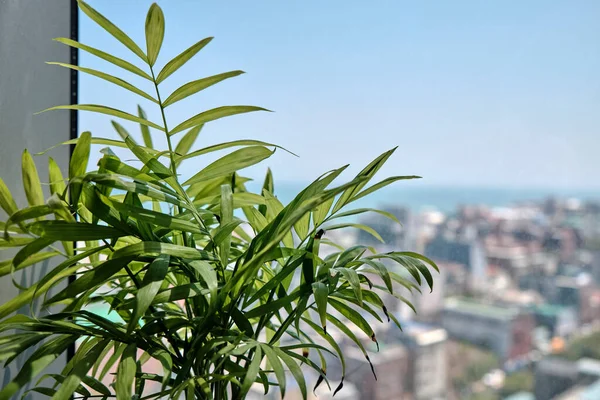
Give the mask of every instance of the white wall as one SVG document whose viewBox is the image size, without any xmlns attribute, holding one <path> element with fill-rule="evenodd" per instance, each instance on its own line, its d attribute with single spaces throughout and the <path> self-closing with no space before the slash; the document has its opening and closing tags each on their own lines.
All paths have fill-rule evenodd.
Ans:
<svg viewBox="0 0 600 400">
<path fill-rule="evenodd" d="M 27 205 L 21 182 L 21 154 L 26 147 L 33 154 L 60 142 L 68 140 L 70 135 L 70 117 L 67 111 L 55 112 L 34 116 L 33 113 L 55 105 L 70 104 L 70 75 L 67 69 L 45 65 L 45 61 L 69 62 L 70 52 L 66 46 L 53 42 L 52 37 L 70 37 L 70 0 L 0 0 L 0 175 L 11 191 L 20 208 Z M 17 275 L 16 279 L 28 285 L 53 265 L 39 265 L 27 269 L 25 275 Z M 0 305 L 18 293 L 8 276 L 0 279 Z M 69 148 L 65 146 L 50 153 L 66 174 L 68 164 Z M 11 379 L 23 361 L 22 357 L 10 368 L 0 371 L 1 388 Z M 42 182 L 48 182 L 47 155 L 35 159 Z M 0 259 L 10 258 L 10 252 L 3 250 Z M 0 220 L 5 221 L 7 216 L 0 209 Z M 24 308 L 18 312 L 27 313 L 28 309 Z M 55 370 L 61 366 L 56 362 Z M 63 366 L 65 359 L 60 360 Z M 29 399 L 38 399 L 33 396 Z"/>
</svg>

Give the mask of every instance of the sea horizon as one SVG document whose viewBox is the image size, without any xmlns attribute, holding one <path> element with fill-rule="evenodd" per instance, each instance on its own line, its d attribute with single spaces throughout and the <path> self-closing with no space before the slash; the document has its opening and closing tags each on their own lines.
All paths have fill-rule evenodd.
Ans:
<svg viewBox="0 0 600 400">
<path fill-rule="evenodd" d="M 427 209 L 434 209 L 446 213 L 455 211 L 460 205 L 478 205 L 492 207 L 505 207 L 513 205 L 553 198 L 564 200 L 573 198 L 583 201 L 600 201 L 600 188 L 564 188 L 483 186 L 455 185 L 443 185 L 427 184 L 417 181 L 400 181 L 356 201 L 356 207 L 369 207 L 398 206 L 407 207 L 413 211 L 419 211 Z M 275 195 L 286 205 L 290 200 L 311 182 L 291 181 L 283 181 L 275 183 Z M 254 181 L 248 183 L 248 188 L 253 191 L 259 191 L 261 183 Z"/>
</svg>

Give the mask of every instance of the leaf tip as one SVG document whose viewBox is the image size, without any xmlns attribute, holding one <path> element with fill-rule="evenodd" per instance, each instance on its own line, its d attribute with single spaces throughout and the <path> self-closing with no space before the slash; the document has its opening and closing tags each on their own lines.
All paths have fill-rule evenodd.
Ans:
<svg viewBox="0 0 600 400">
<path fill-rule="evenodd" d="M 333 394 L 334 397 L 343 387 L 343 382 L 344 378 L 342 376 L 342 378 L 339 385 L 338 385 Z"/>
<path fill-rule="evenodd" d="M 51 110 L 53 108 L 49 108 L 39 111 L 33 113 L 33 115 L 38 115 L 46 112 Z"/>
</svg>

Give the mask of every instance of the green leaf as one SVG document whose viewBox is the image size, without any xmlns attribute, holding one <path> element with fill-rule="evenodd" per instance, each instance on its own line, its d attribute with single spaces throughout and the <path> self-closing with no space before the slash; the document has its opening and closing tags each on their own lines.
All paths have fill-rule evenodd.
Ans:
<svg viewBox="0 0 600 400">
<path fill-rule="evenodd" d="M 268 237 L 267 242 L 262 245 L 262 249 L 255 254 L 249 262 L 244 265 L 244 270 L 226 283 L 226 288 L 229 289 L 229 286 L 234 286 L 234 292 L 237 293 L 243 288 L 245 283 L 255 275 L 261 263 L 268 254 L 289 232 L 291 226 L 307 212 L 340 193 L 348 188 L 353 187 L 364 180 L 366 178 L 360 177 L 350 182 L 320 193 L 298 205 L 299 201 L 295 200 L 286 207 L 286 212 L 279 215 L 276 219 L 271 222 L 269 227 L 252 240 L 263 240 L 265 235 Z"/>
<path fill-rule="evenodd" d="M 145 173 L 138 169 L 124 163 L 115 157 L 106 155 L 98 161 L 98 166 L 116 174 L 122 175 L 142 181 L 146 183 L 159 185 L 162 189 L 166 188 L 159 183 L 161 178 L 154 174 L 150 173 Z"/>
<path fill-rule="evenodd" d="M 37 169 L 33 160 L 30 154 L 27 150 L 24 150 L 22 157 L 22 171 L 23 185 L 28 202 L 31 206 L 44 204 L 44 197 Z"/>
<path fill-rule="evenodd" d="M 233 221 L 233 204 L 232 189 L 230 185 L 221 185 L 221 203 L 220 201 L 221 208 L 221 216 L 220 227 L 222 231 L 225 225 Z M 229 262 L 229 255 L 231 244 L 231 235 L 229 234 L 220 240 L 219 251 L 221 258 L 221 264 L 222 268 L 226 268 Z"/>
<path fill-rule="evenodd" d="M 171 195 L 155 189 L 147 185 L 147 182 L 142 182 L 138 181 L 130 182 L 125 181 L 113 175 L 103 174 L 88 174 L 87 178 L 91 181 L 103 185 L 130 192 L 136 193 L 140 195 L 144 195 L 157 200 L 162 201 L 176 205 L 181 206 L 183 205 L 180 200 Z"/>
<path fill-rule="evenodd" d="M 319 240 L 315 235 L 309 239 L 306 248 L 307 253 L 304 258 L 302 268 L 302 275 L 303 281 L 310 285 L 314 282 L 315 278 L 315 257 L 312 257 L 318 255 Z"/>
<path fill-rule="evenodd" d="M 372 193 L 390 184 L 400 180 L 421 179 L 421 176 L 397 176 L 393 177 L 387 178 L 368 188 L 359 193 L 352 198 L 348 203 L 355 201 Z"/>
<path fill-rule="evenodd" d="M 197 224 L 196 222 L 189 221 L 166 214 L 146 209 L 141 207 L 137 207 L 122 203 L 117 202 L 105 197 L 102 200 L 111 207 L 118 211 L 128 215 L 130 217 L 135 219 L 139 222 L 148 223 L 153 225 L 167 228 L 171 230 L 177 230 L 195 233 L 204 233 Z"/>
<path fill-rule="evenodd" d="M 123 148 L 129 148 L 124 141 L 104 138 L 92 137 L 91 141 L 92 144 L 113 146 Z M 43 151 L 36 153 L 37 156 L 42 155 L 53 149 L 63 145 L 68 145 L 77 144 L 80 138 L 75 138 L 77 139 L 72 139 L 51 147 Z M 151 148 L 146 147 L 142 147 L 144 150 L 152 155 L 155 155 L 159 153 L 158 151 Z"/>
<path fill-rule="evenodd" d="M 115 386 L 116 390 L 116 396 L 117 400 L 131 400 L 132 396 L 132 388 L 134 381 L 137 367 L 136 366 L 136 358 L 137 346 L 133 343 L 128 345 L 127 346 L 122 355 L 117 369 L 116 382 Z"/>
<path fill-rule="evenodd" d="M 267 209 L 266 216 L 269 222 L 274 221 L 278 215 L 285 215 L 284 211 L 284 207 L 277 197 L 272 194 L 268 192 L 263 190 L 263 195 L 266 200 Z M 290 248 L 294 247 L 292 232 L 287 232 L 283 239 L 283 242 L 286 247 Z"/>
<path fill-rule="evenodd" d="M 394 214 L 381 210 L 373 208 L 358 208 L 360 209 L 355 209 L 347 211 L 342 213 L 336 214 L 330 218 L 330 220 L 364 213 L 369 212 L 374 212 L 384 216 L 390 219 L 395 222 L 400 224 L 400 222 Z"/>
<path fill-rule="evenodd" d="M 72 266 L 79 261 L 106 248 L 105 246 L 83 252 L 73 256 L 64 262 L 55 267 L 38 282 L 27 289 L 21 292 L 15 297 L 1 305 L 0 306 L 0 319 L 4 318 L 24 305 L 28 304 L 34 299 L 46 293 L 55 284 L 73 274 L 82 267 L 78 265 Z"/>
<path fill-rule="evenodd" d="M 26 391 L 23 395 L 33 392 L 39 393 L 45 396 L 49 397 L 53 396 L 56 392 L 56 390 L 51 388 L 43 387 L 37 387 Z"/>
<path fill-rule="evenodd" d="M 129 234 L 109 226 L 95 225 L 78 222 L 71 222 L 59 220 L 52 220 L 50 221 L 39 221 L 28 226 L 31 232 L 45 238 L 51 239 L 55 241 L 68 241 L 91 240 L 96 240 L 110 238 L 116 238 L 128 235 Z"/>
<path fill-rule="evenodd" d="M 298 384 L 302 395 L 303 399 L 307 398 L 306 382 L 305 381 L 304 376 L 302 371 L 296 362 L 291 357 L 281 350 L 276 347 L 272 348 L 277 354 L 282 361 L 287 365 L 294 378 Z"/>
<path fill-rule="evenodd" d="M 238 220 L 234 220 L 224 224 L 223 224 L 216 230 L 213 238 L 213 242 L 217 245 L 222 244 L 226 240 L 230 241 L 232 232 L 244 221 Z"/>
<path fill-rule="evenodd" d="M 355 305 L 359 307 L 370 314 L 379 322 L 383 322 L 381 318 L 373 308 L 366 302 L 359 303 L 355 296 L 355 294 L 351 291 L 344 290 L 336 292 L 332 295 L 338 299 L 339 299 Z M 365 290 L 363 294 L 366 293 L 372 293 Z"/>
<path fill-rule="evenodd" d="M 302 241 L 308 236 L 310 225 L 310 220 L 311 214 L 312 213 L 308 212 L 295 224 L 294 225 L 294 229 L 296 232 L 301 241 Z"/>
<path fill-rule="evenodd" d="M 213 162 L 189 179 L 183 185 L 185 186 L 204 181 L 231 174 L 245 168 L 256 164 L 271 156 L 273 152 L 262 146 L 252 146 L 237 150 Z"/>
<path fill-rule="evenodd" d="M 418 258 L 414 257 L 414 253 L 409 253 L 409 255 L 398 253 L 395 254 L 395 259 L 399 261 L 406 266 L 409 266 L 416 269 L 422 274 L 426 281 L 429 287 L 431 292 L 433 291 L 433 278 L 430 271 L 428 269 Z"/>
<path fill-rule="evenodd" d="M 205 283 L 210 292 L 211 296 L 216 300 L 216 296 L 218 287 L 218 281 L 216 273 L 213 267 L 208 262 L 200 260 L 195 260 L 188 263 L 199 274 L 201 278 Z"/>
<path fill-rule="evenodd" d="M 141 124 L 140 123 L 141 132 L 144 143 L 144 145 L 148 148 L 153 148 L 153 144 L 151 134 L 147 125 Z M 142 120 L 147 120 L 147 117 L 145 111 L 138 105 L 137 109 L 139 118 L 144 119 Z"/>
<path fill-rule="evenodd" d="M 163 107 L 167 107 L 172 104 L 207 88 L 220 82 L 226 79 L 238 76 L 245 72 L 237 70 L 216 75 L 204 78 L 190 82 L 178 88 L 163 102 Z"/>
<path fill-rule="evenodd" d="M 133 139 L 129 136 L 126 136 L 125 142 L 134 155 L 148 167 L 176 190 L 182 190 L 173 175 L 172 171 L 164 165 L 158 160 L 158 156 L 154 156 L 154 157 L 144 150 L 141 146 L 137 145 Z"/>
<path fill-rule="evenodd" d="M 51 107 L 40 112 L 45 112 L 55 110 L 73 110 L 88 111 L 117 117 L 151 127 L 164 132 L 164 128 L 152 122 L 120 110 L 100 105 L 90 104 L 76 104 L 72 105 L 66 105 Z"/>
<path fill-rule="evenodd" d="M 69 165 L 69 179 L 84 175 L 86 171 L 89 159 L 91 144 L 91 132 L 83 132 L 80 136 L 76 146 L 73 151 Z"/>
<path fill-rule="evenodd" d="M 397 149 L 395 148 L 385 152 L 378 157 L 366 166 L 357 176 L 357 178 L 360 177 L 367 178 L 359 184 L 349 189 L 343 193 L 335 204 L 333 208 L 333 213 L 337 212 L 340 209 L 350 201 L 369 181 L 375 174 L 384 164 L 387 160 L 393 153 Z"/>
<path fill-rule="evenodd" d="M 411 308 L 414 313 L 417 314 L 417 311 L 413 304 L 407 299 L 403 296 L 397 293 L 393 293 L 394 297 L 400 300 Z M 377 285 L 374 285 L 374 287 L 379 289 L 381 290 L 385 290 L 385 288 L 381 286 Z M 394 319 L 393 314 L 389 314 L 390 318 Z"/>
<path fill-rule="evenodd" d="M 261 344 L 261 347 L 264 352 L 268 362 L 269 362 L 274 373 L 276 377 L 280 390 L 281 398 L 284 399 L 286 390 L 286 377 L 284 369 L 282 364 L 279 358 L 269 345 L 265 344 Z"/>
<path fill-rule="evenodd" d="M 370 227 L 366 225 L 357 223 L 342 223 L 328 226 L 324 228 L 327 231 L 335 230 L 349 227 L 359 229 L 364 231 L 370 234 L 378 240 L 384 244 L 384 241 L 377 231 Z"/>
<path fill-rule="evenodd" d="M 389 272 L 384 264 L 378 261 L 366 259 L 362 259 L 357 261 L 357 263 L 363 263 L 367 264 L 375 269 L 384 282 L 389 292 L 393 294 L 393 289 L 392 280 Z"/>
<path fill-rule="evenodd" d="M 176 257 L 193 260 L 201 260 L 216 261 L 215 257 L 210 253 L 200 250 L 187 247 L 167 243 L 155 242 L 139 242 L 117 250 L 113 253 L 113 258 L 131 257 L 148 256 L 157 256 L 161 254 L 165 254 Z"/>
<path fill-rule="evenodd" d="M 152 304 L 159 304 L 167 302 L 171 302 L 179 300 L 186 299 L 198 296 L 204 296 L 210 293 L 209 290 L 204 288 L 201 284 L 197 283 L 187 284 L 178 286 L 159 292 L 155 297 Z M 125 302 L 122 308 L 130 308 L 129 306 L 134 303 Z"/>
<path fill-rule="evenodd" d="M 252 385 L 256 380 L 260 369 L 260 365 L 262 358 L 262 347 L 260 346 L 255 347 L 256 350 L 248 368 L 241 387 L 239 397 L 243 398 L 246 396 Z"/>
<path fill-rule="evenodd" d="M 362 305 L 362 293 L 360 285 L 360 279 L 356 271 L 352 269 L 348 268 L 334 268 L 333 271 L 340 272 L 351 286 L 360 305 Z"/>
<path fill-rule="evenodd" d="M 169 135 L 173 135 L 189 128 L 222 118 L 239 114 L 260 111 L 270 111 L 260 107 L 239 105 L 237 106 L 224 106 L 205 111 L 192 117 L 176 126 L 176 127 L 169 132 Z"/>
<path fill-rule="evenodd" d="M 285 305 L 287 305 L 309 292 L 310 291 L 305 288 L 297 290 L 291 294 L 273 301 L 264 304 L 254 308 L 245 312 L 245 316 L 249 319 L 255 318 L 267 314 L 271 314 L 283 307 Z"/>
<path fill-rule="evenodd" d="M 135 298 L 136 301 L 133 314 L 128 327 L 128 333 L 131 333 L 136 326 L 140 318 L 144 315 L 162 286 L 165 277 L 169 270 L 170 256 L 166 255 L 160 255 L 149 265 L 148 270 L 144 276 L 142 283 Z"/>
<path fill-rule="evenodd" d="M 46 304 L 52 304 L 66 299 L 70 299 L 74 298 L 81 293 L 96 287 L 104 283 L 116 274 L 133 260 L 131 256 L 126 258 L 118 258 L 109 260 L 104 262 L 100 265 L 82 275 L 72 283 L 70 283 L 67 287 L 47 301 Z"/>
<path fill-rule="evenodd" d="M 312 284 L 315 301 L 323 330 L 326 332 L 327 310 L 327 305 L 329 293 L 329 289 L 324 283 L 320 282 L 316 282 Z"/>
<path fill-rule="evenodd" d="M 195 142 L 203 126 L 204 125 L 198 125 L 198 126 L 191 128 L 182 138 L 176 146 L 175 153 L 179 155 L 184 156 L 188 153 Z M 176 159 L 175 164 L 177 167 L 183 161 L 184 157 L 180 157 Z"/>
<path fill-rule="evenodd" d="M 7 221 L 4 227 L 4 240 L 10 240 L 8 232 L 10 232 L 12 225 L 16 224 L 20 224 L 26 220 L 33 219 L 45 216 L 54 213 L 51 207 L 45 204 L 39 205 L 32 206 L 19 210 L 10 216 Z"/>
<path fill-rule="evenodd" d="M 267 168 L 267 171 L 261 192 L 262 192 L 266 191 L 270 193 L 274 193 L 274 187 L 273 176 L 272 172 L 270 168 Z M 268 215 L 267 214 L 267 208 L 266 204 L 264 205 L 260 205 L 258 209 L 260 213 L 264 216 Z"/>
<path fill-rule="evenodd" d="M 165 22 L 163 13 L 160 7 L 155 3 L 153 3 L 150 8 L 147 15 L 145 25 L 145 30 L 148 62 L 150 66 L 154 65 L 158 56 L 164 38 Z"/>
<path fill-rule="evenodd" d="M 151 356 L 160 362 L 163 368 L 162 390 L 164 390 L 166 386 L 170 379 L 173 367 L 173 363 L 171 355 L 167 351 L 160 349 L 156 350 L 151 350 Z"/>
<path fill-rule="evenodd" d="M 75 65 L 65 63 L 55 62 L 46 62 L 50 65 L 55 65 L 79 71 L 96 77 L 125 89 L 138 95 L 157 104 L 159 103 L 154 97 L 126 81 L 122 79 L 106 73 L 96 70 Z"/>
<path fill-rule="evenodd" d="M 335 199 L 336 198 L 332 198 L 316 208 L 313 213 L 313 220 L 315 227 L 318 227 L 325 219 Z"/>
<path fill-rule="evenodd" d="M 16 212 L 18 208 L 9 190 L 2 179 L 0 177 L 0 206 L 6 213 L 6 214 L 10 216 Z"/>
<path fill-rule="evenodd" d="M 83 44 L 73 40 L 66 38 L 55 38 L 54 40 L 62 43 L 72 47 L 78 48 L 106 61 L 111 63 L 137 75 L 149 80 L 153 80 L 151 76 L 136 66 L 124 60 L 105 52 Z"/>
<path fill-rule="evenodd" d="M 341 349 L 336 341 L 321 328 L 309 319 L 307 317 L 302 319 L 317 333 L 324 339 L 328 342 L 330 346 L 334 349 L 340 362 L 342 368 L 341 375 L 341 379 L 340 383 L 334 392 L 334 396 L 343 386 L 343 381 L 345 377 L 346 373 L 346 365 L 345 358 Z M 316 388 L 312 391 L 316 390 Z"/>
<path fill-rule="evenodd" d="M 100 374 L 98 377 L 99 379 L 103 380 L 109 370 L 113 367 L 117 360 L 119 360 L 123 352 L 127 345 L 124 343 L 114 342 L 113 348 L 114 348 L 112 355 L 106 361 Z"/>
<path fill-rule="evenodd" d="M 110 343 L 110 339 L 105 339 L 99 342 L 73 366 L 73 372 L 68 376 L 64 380 L 57 392 L 53 395 L 52 400 L 66 400 L 70 399 L 72 395 L 86 376 L 88 372 L 92 367 L 95 362 L 106 346 Z"/>
<path fill-rule="evenodd" d="M 0 262 L 0 277 L 10 274 L 12 268 L 16 271 L 36 264 L 47 259 L 60 255 L 60 253 L 56 251 L 51 251 L 47 252 L 40 252 L 33 254 L 25 259 L 26 260 L 21 261 L 18 267 L 13 267 L 13 260 L 8 260 Z"/>
<path fill-rule="evenodd" d="M 252 146 L 254 145 L 268 147 L 273 147 L 281 149 L 295 156 L 295 154 L 281 147 L 274 144 L 256 140 L 237 140 L 235 141 L 227 142 L 206 147 L 180 157 L 176 156 L 178 162 L 205 154 L 221 150 L 232 147 L 243 146 Z M 272 191 L 269 192 L 273 193 Z"/>
<path fill-rule="evenodd" d="M 16 269 L 26 260 L 32 256 L 45 248 L 54 242 L 55 240 L 43 238 L 39 238 L 28 244 L 24 247 L 17 253 L 13 259 L 13 264 Z"/>
<path fill-rule="evenodd" d="M 371 340 L 375 341 L 375 336 L 374 331 L 362 315 L 341 301 L 336 300 L 330 297 L 328 301 L 330 305 L 334 307 L 337 311 L 363 331 Z M 362 299 L 362 293 L 361 296 Z"/>
<path fill-rule="evenodd" d="M 17 376 L 0 391 L 0 400 L 8 400 L 31 380 L 40 373 L 65 351 L 76 340 L 77 336 L 73 335 L 61 335 L 45 343 L 31 355 L 19 370 Z"/>
<path fill-rule="evenodd" d="M 158 75 L 156 79 L 156 83 L 159 84 L 165 79 L 176 71 L 188 61 L 196 54 L 214 38 L 208 37 L 198 42 L 184 51 L 168 62 Z"/>
<path fill-rule="evenodd" d="M 91 376 L 83 376 L 83 383 L 99 393 L 105 395 L 110 396 L 112 393 L 103 383 L 96 379 Z M 102 353 L 98 358 L 100 360 L 104 360 Z M 104 349 L 110 350 L 109 345 Z"/>
<path fill-rule="evenodd" d="M 2 339 L 0 354 L 0 361 L 5 361 L 4 366 L 8 365 L 21 354 L 49 336 L 49 333 L 25 333 L 21 332 L 14 335 L 4 335 L 0 338 Z"/>
<path fill-rule="evenodd" d="M 395 252 L 394 254 L 411 257 L 411 258 L 415 258 L 424 262 L 432 266 L 438 273 L 440 272 L 438 267 L 434 261 L 433 261 L 429 258 L 423 255 L 413 252 L 406 251 L 402 252 Z"/>
<path fill-rule="evenodd" d="M 60 168 L 53 158 L 49 157 L 49 172 L 50 190 L 51 194 L 56 194 L 61 195 L 65 192 L 66 186 L 65 181 L 61 172 Z"/>
<path fill-rule="evenodd" d="M 145 61 L 147 61 L 145 54 L 137 45 L 134 41 L 116 26 L 101 14 L 87 4 L 83 0 L 78 0 L 79 8 L 91 19 L 124 45 L 135 54 Z"/>
</svg>

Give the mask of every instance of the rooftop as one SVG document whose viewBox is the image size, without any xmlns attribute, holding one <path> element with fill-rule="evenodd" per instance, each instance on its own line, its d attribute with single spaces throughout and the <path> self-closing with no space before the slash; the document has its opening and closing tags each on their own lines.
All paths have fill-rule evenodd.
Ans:
<svg viewBox="0 0 600 400">
<path fill-rule="evenodd" d="M 404 334 L 412 337 L 418 346 L 426 346 L 445 341 L 447 338 L 447 334 L 446 330 L 440 327 L 412 321 L 401 321 Z"/>
<path fill-rule="evenodd" d="M 553 317 L 558 315 L 564 311 L 566 307 L 559 305 L 550 304 L 544 303 L 546 304 L 532 305 L 531 310 L 537 314 L 545 316 L 549 316 Z"/>
<path fill-rule="evenodd" d="M 535 397 L 533 393 L 527 392 L 522 391 L 509 396 L 503 399 L 506 400 L 535 400 Z"/>
<path fill-rule="evenodd" d="M 593 359 L 589 358 L 583 358 L 577 361 L 578 371 L 583 374 L 597 376 L 600 378 L 600 360 Z M 600 399 L 600 395 L 598 398 Z"/>
<path fill-rule="evenodd" d="M 576 363 L 572 361 L 559 357 L 550 356 L 542 359 L 537 365 L 537 370 L 546 374 L 553 376 L 572 377 L 576 377 L 578 374 L 578 369 Z"/>
<path fill-rule="evenodd" d="M 599 380 L 587 387 L 583 392 L 581 398 L 583 400 L 595 400 L 600 399 L 600 380 Z"/>
<path fill-rule="evenodd" d="M 474 300 L 462 298 L 450 298 L 445 301 L 444 309 L 465 314 L 469 314 L 487 318 L 498 319 L 507 321 L 512 319 L 519 314 L 519 309 L 515 307 L 504 307 L 488 304 L 478 302 Z"/>
</svg>

